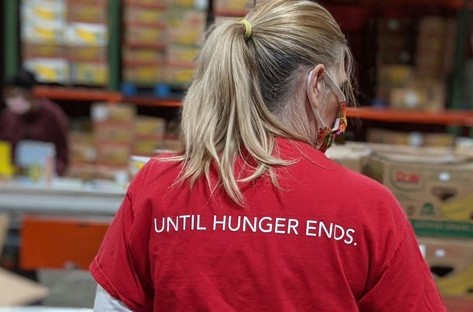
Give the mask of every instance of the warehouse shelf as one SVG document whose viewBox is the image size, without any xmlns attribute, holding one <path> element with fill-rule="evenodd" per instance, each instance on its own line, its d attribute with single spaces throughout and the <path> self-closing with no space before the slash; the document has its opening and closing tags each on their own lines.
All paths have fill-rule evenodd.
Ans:
<svg viewBox="0 0 473 312">
<path fill-rule="evenodd" d="M 365 107 L 351 107 L 347 109 L 347 116 L 351 118 L 357 118 L 382 122 L 423 124 L 450 125 L 473 127 L 473 111 L 457 110 L 447 110 L 435 112 L 416 110 L 404 110 L 388 108 L 381 108 Z M 96 89 L 39 86 L 34 89 L 35 96 L 45 97 L 54 100 L 79 101 L 103 101 L 112 103 L 123 102 L 134 104 L 138 106 L 171 107 L 178 108 L 182 106 L 182 99 L 173 99 L 161 98 L 150 96 L 124 96 L 123 93 Z"/>
<path fill-rule="evenodd" d="M 37 86 L 34 90 L 34 94 L 39 97 L 44 97 L 53 100 L 85 101 L 102 101 L 114 103 L 122 101 L 122 96 L 120 92 L 109 91 L 97 89 L 85 88 L 56 87 L 44 86 Z"/>
<path fill-rule="evenodd" d="M 400 7 L 427 6 L 436 7 L 441 7 L 449 9 L 454 9 L 454 10 L 463 8 L 467 5 L 471 5 L 467 1 L 463 0 L 390 0 L 386 1 L 370 0 L 362 0 L 361 3 L 362 5 L 384 7 L 391 7 L 395 6 Z"/>
<path fill-rule="evenodd" d="M 347 113 L 348 117 L 379 121 L 384 122 L 412 123 L 417 124 L 455 125 L 473 127 L 473 111 L 447 110 L 437 112 L 413 110 L 386 109 L 367 107 L 357 107 L 355 108 L 348 108 Z"/>
<path fill-rule="evenodd" d="M 178 99 L 164 99 L 155 97 L 147 96 L 130 96 L 128 97 L 124 97 L 123 100 L 124 102 L 134 104 L 138 106 L 144 106 L 165 107 L 171 107 L 178 108 L 182 106 L 182 101 Z"/>
</svg>

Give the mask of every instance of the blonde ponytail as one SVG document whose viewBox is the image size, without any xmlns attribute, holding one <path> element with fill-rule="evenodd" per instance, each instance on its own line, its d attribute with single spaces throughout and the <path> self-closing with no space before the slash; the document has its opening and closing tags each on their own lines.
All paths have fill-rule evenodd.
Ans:
<svg viewBox="0 0 473 312">
<path fill-rule="evenodd" d="M 318 5 L 309 1 L 274 1 L 255 10 L 243 22 L 227 20 L 211 28 L 207 35 L 207 39 L 199 57 L 198 64 L 193 81 L 184 100 L 181 125 L 184 148 L 182 156 L 172 159 L 182 161 L 184 167 L 179 181 L 189 181 L 191 185 L 204 175 L 211 190 L 222 186 L 232 200 L 240 205 L 244 206 L 244 200 L 238 183 L 252 181 L 265 174 L 269 175 L 274 183 L 278 184 L 273 167 L 291 165 L 293 161 L 280 159 L 274 152 L 276 136 L 302 140 L 307 140 L 308 135 L 294 130 L 281 120 L 282 112 L 286 111 L 295 87 L 303 71 L 314 63 L 336 63 L 331 53 L 336 50 L 336 57 L 340 56 L 344 38 L 330 14 Z M 332 30 L 322 36 L 331 50 L 326 52 L 327 57 L 320 59 L 320 50 L 314 47 L 314 34 L 306 33 L 317 28 L 291 19 L 298 17 L 316 19 L 313 12 L 317 12 L 332 24 Z M 247 167 L 237 173 L 235 166 L 237 159 L 242 159 Z M 211 181 L 211 168 L 217 169 L 218 181 Z M 295 28 L 300 27 L 304 34 L 291 31 L 291 24 Z M 335 32 L 334 40 L 330 39 L 330 32 Z M 285 18 L 292 22 L 284 25 Z M 245 176 L 241 176 L 242 172 L 250 172 Z M 316 20 L 315 25 L 324 24 Z M 312 11 L 304 12 L 309 7 Z M 305 7 L 297 5 L 302 2 Z M 281 31 L 289 26 L 289 30 Z M 281 24 L 277 24 L 279 17 Z"/>
</svg>

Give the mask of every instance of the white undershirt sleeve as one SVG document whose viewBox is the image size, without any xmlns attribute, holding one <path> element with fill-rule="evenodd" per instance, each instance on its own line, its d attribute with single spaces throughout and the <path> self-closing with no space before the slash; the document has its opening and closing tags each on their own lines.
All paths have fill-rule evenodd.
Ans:
<svg viewBox="0 0 473 312">
<path fill-rule="evenodd" d="M 93 311 L 100 312 L 132 312 L 125 305 L 125 304 L 118 300 L 114 298 L 99 285 L 97 285 L 96 296 L 95 295 L 94 307 Z"/>
</svg>

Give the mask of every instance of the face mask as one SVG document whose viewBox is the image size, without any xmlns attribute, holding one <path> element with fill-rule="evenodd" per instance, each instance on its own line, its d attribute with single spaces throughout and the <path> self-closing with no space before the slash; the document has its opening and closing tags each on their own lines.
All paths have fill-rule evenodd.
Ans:
<svg viewBox="0 0 473 312">
<path fill-rule="evenodd" d="M 316 112 L 317 114 L 324 127 L 325 128 L 319 128 L 316 141 L 316 148 L 321 152 L 325 153 L 328 148 L 332 145 L 336 137 L 346 131 L 347 126 L 346 109 L 346 102 L 340 102 L 340 108 L 339 115 L 335 121 L 332 128 L 327 127 L 324 122 L 317 110 Z"/>
<path fill-rule="evenodd" d="M 31 103 L 24 98 L 19 96 L 14 96 L 16 97 L 11 97 L 6 99 L 6 102 L 8 109 L 14 113 L 20 115 L 25 113 L 29 111 L 31 107 Z"/>
<path fill-rule="evenodd" d="M 324 72 L 322 78 L 326 82 L 328 86 L 331 90 L 336 96 L 338 100 L 339 104 L 339 113 L 336 119 L 332 128 L 326 126 L 318 111 L 319 110 L 315 110 L 317 116 L 324 128 L 319 128 L 317 134 L 316 144 L 316 148 L 320 151 L 324 153 L 333 143 L 336 137 L 345 131 L 347 127 L 346 108 L 346 98 L 342 91 L 327 72 Z M 308 76 L 307 81 L 307 88 L 310 88 L 311 71 Z"/>
</svg>

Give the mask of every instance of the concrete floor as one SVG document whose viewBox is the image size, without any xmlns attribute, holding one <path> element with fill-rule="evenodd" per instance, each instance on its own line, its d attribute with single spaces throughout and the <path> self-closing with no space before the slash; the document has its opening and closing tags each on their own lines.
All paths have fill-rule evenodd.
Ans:
<svg viewBox="0 0 473 312">
<path fill-rule="evenodd" d="M 90 275 L 88 271 L 78 270 L 74 270 L 42 270 L 38 272 L 38 281 L 45 286 L 49 288 L 50 293 L 48 297 L 41 302 L 41 305 L 51 307 L 92 308 L 95 295 L 96 283 Z"/>
</svg>

